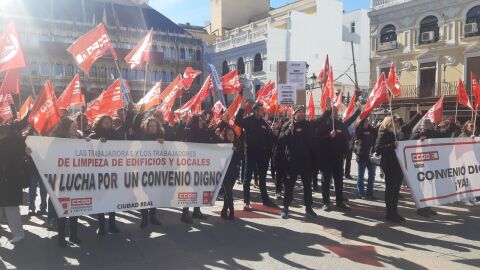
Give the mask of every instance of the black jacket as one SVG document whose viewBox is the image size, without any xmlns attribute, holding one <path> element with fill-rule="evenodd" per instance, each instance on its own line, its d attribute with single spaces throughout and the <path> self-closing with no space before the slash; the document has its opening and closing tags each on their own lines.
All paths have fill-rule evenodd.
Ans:
<svg viewBox="0 0 480 270">
<path fill-rule="evenodd" d="M 272 139 L 272 135 L 271 130 L 269 126 L 264 119 L 256 119 L 253 114 L 250 115 L 244 118 L 240 117 L 244 113 L 244 109 L 240 109 L 237 114 L 238 116 L 235 120 L 235 124 L 243 129 L 245 133 L 245 150 L 248 152 L 252 151 L 253 152 L 261 154 L 267 154 L 268 148 Z"/>
<path fill-rule="evenodd" d="M 385 170 L 391 170 L 393 174 L 402 175 L 403 178 L 403 173 L 401 169 L 400 165 L 395 153 L 396 146 L 395 145 L 395 136 L 393 132 L 388 131 L 379 131 L 375 146 L 375 152 L 381 155 L 381 167 Z"/>
<path fill-rule="evenodd" d="M 304 121 L 294 122 L 294 128 L 292 132 L 289 127 L 292 121 L 285 123 L 280 134 L 279 139 L 279 143 L 285 145 L 285 152 L 287 163 L 289 169 L 294 169 L 302 171 L 305 170 L 311 170 L 312 166 L 311 162 L 312 162 L 314 155 L 314 138 L 311 126 L 307 121 L 303 120 Z"/>
<path fill-rule="evenodd" d="M 24 155 L 26 147 L 23 140 L 12 130 L 6 138 L 0 141 L 0 207 L 13 206 L 18 206 L 22 204 L 22 188 L 28 185 L 28 175 Z"/>
<path fill-rule="evenodd" d="M 357 139 L 355 143 L 354 149 L 357 156 L 357 161 L 362 163 L 369 162 L 369 158 L 375 145 L 375 143 L 377 136 L 378 130 L 370 125 L 366 128 L 363 127 L 363 123 L 361 122 L 355 131 Z"/>
<path fill-rule="evenodd" d="M 207 129 L 202 128 L 186 127 L 184 133 L 184 140 L 185 142 L 202 143 L 210 143 L 209 134 Z"/>
</svg>

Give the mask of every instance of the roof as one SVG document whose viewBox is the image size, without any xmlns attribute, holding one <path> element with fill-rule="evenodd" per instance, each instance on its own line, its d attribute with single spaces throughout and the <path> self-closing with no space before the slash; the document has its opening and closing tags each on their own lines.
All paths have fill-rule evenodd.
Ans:
<svg viewBox="0 0 480 270">
<path fill-rule="evenodd" d="M 146 4 L 146 0 L 45 0 L 16 0 L 8 2 L 1 7 L 0 14 L 5 15 L 11 15 L 19 17 L 28 17 L 33 18 L 62 20 L 87 23 L 94 25 L 106 18 L 107 26 L 118 26 L 130 28 L 148 29 L 152 28 L 156 31 L 184 34 L 186 33 L 183 29 L 165 16 Z"/>
</svg>

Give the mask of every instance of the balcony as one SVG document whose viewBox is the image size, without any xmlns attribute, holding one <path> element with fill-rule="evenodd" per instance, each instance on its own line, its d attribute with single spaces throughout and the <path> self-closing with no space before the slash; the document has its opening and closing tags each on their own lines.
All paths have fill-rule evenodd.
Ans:
<svg viewBox="0 0 480 270">
<path fill-rule="evenodd" d="M 396 40 L 393 41 L 380 43 L 378 43 L 377 52 L 382 52 L 387 51 L 394 50 L 398 48 L 398 44 Z"/>
<path fill-rule="evenodd" d="M 225 37 L 225 39 L 217 41 L 218 42 L 214 44 L 215 52 L 220 52 L 228 50 L 234 48 L 243 46 L 264 40 L 266 39 L 267 31 L 267 27 L 266 26 L 247 30 L 236 33 L 232 33 L 231 35 Z"/>
<path fill-rule="evenodd" d="M 436 85 L 429 87 L 414 85 L 402 85 L 402 95 L 395 99 L 408 99 L 431 98 L 438 98 L 442 96 L 455 96 L 457 93 L 458 81 L 452 82 L 441 82 Z"/>
<path fill-rule="evenodd" d="M 412 2 L 415 0 L 372 0 L 371 5 L 371 10 L 378 10 L 394 6 L 399 5 L 410 2 Z"/>
</svg>

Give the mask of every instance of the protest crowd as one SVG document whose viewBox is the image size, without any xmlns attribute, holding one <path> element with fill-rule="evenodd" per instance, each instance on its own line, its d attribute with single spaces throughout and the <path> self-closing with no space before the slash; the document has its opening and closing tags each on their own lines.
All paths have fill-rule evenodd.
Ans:
<svg viewBox="0 0 480 270">
<path fill-rule="evenodd" d="M 462 125 L 454 118 L 442 120 L 437 117 L 442 106 L 435 106 L 425 117 L 417 106 L 417 113 L 408 123 L 388 110 L 385 115 L 374 115 L 374 111 L 401 92 L 393 64 L 389 78 L 381 77 L 366 102 L 354 96 L 342 115 L 342 98 L 337 95 L 333 86 L 333 71 L 327 59 L 319 77 L 324 86 L 321 104 L 322 113 L 316 116 L 311 94 L 306 106 L 277 105 L 278 94 L 272 81 L 257 93 L 255 101 L 247 101 L 242 95 L 242 88 L 235 71 L 218 81 L 214 76 L 208 76 L 200 91 L 188 102 L 174 111 L 175 98 L 188 89 L 199 72 L 188 69 L 162 91 L 160 82 L 135 104 L 129 99 L 128 88 L 123 80 L 118 80 L 95 100 L 86 105 L 79 86 L 80 79 L 77 75 L 60 97 L 56 98 L 49 81 L 33 102 L 30 97 L 17 113 L 10 96 L 18 92 L 2 93 L 2 98 L 14 112 L 8 119 L 2 114 L 0 130 L 0 210 L 5 213 L 12 236 L 12 244 L 24 239 L 19 206 L 23 204 L 23 190 L 28 188 L 29 216 L 47 215 L 47 227 L 58 231 L 58 244 L 63 247 L 67 246 L 66 231 L 70 242 L 80 245 L 81 237 L 77 232 L 78 217 L 58 217 L 36 166 L 31 157 L 32 150 L 24 144 L 27 136 L 45 136 L 90 141 L 97 140 L 103 143 L 111 141 L 153 141 L 162 144 L 173 141 L 208 144 L 231 144 L 233 149 L 233 155 L 226 171 L 222 186 L 223 205 L 221 218 L 233 221 L 235 216 L 233 189 L 237 182 L 243 186 L 243 211 L 252 211 L 251 187 L 259 189 L 263 205 L 282 209 L 281 217 L 287 220 L 298 178 L 302 183 L 306 218 L 313 219 L 317 217 L 311 192 L 322 192 L 322 211 L 351 211 L 343 191 L 344 177 L 351 180 L 349 164 L 354 157 L 358 163 L 357 200 L 379 200 L 374 195 L 374 185 L 377 168 L 381 169 L 385 179 L 385 218 L 387 222 L 400 223 L 406 221 L 397 210 L 400 190 L 404 178 L 395 150 L 399 141 L 437 138 L 470 137 L 478 135 L 475 121 L 467 121 Z M 210 110 L 201 110 L 201 104 L 210 94 L 214 95 L 218 83 L 224 92 L 236 95 L 235 99 L 228 107 L 221 98 Z M 97 214 L 99 236 L 120 231 L 116 224 L 116 212 Z M 142 209 L 139 227 L 143 229 L 150 225 L 161 225 L 154 208 Z M 190 213 L 189 208 L 183 208 L 180 218 L 183 223 L 192 224 L 194 219 L 208 219 L 198 206 Z M 144 54 L 133 53 L 138 59 L 131 59 L 131 54 L 124 60 L 134 66 L 145 63 Z M 271 199 L 267 186 L 268 171 L 275 185 L 275 197 Z M 418 209 L 418 215 L 427 218 L 437 213 L 428 207 Z M 115 53 L 111 44 L 100 47 L 103 53 Z M 14 66 L 1 66 L 0 71 L 8 71 L 26 64 Z M 39 210 L 35 203 L 38 190 L 41 196 Z M 463 202 L 468 205 L 479 204 L 478 199 Z M 334 204 L 330 200 L 332 185 L 335 193 Z M 76 104 L 85 109 L 76 112 L 72 109 Z M 70 52 L 78 50 L 77 42 L 72 45 Z M 366 189 L 364 182 L 365 170 L 368 174 Z"/>
</svg>

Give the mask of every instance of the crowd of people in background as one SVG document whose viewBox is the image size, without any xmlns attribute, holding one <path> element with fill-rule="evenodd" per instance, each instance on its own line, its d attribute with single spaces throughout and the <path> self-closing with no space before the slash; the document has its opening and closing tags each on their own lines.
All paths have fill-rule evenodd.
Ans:
<svg viewBox="0 0 480 270">
<path fill-rule="evenodd" d="M 358 102 L 356 112 L 345 121 L 341 121 L 336 107 L 327 102 L 327 111 L 312 121 L 306 119 L 306 108 L 298 105 L 289 114 L 269 117 L 260 103 L 253 105 L 252 112 L 244 117 L 246 103 L 242 102 L 233 122 L 225 113 L 221 119 L 215 119 L 214 114 L 208 111 L 182 118 L 172 126 L 165 121 L 162 112 L 155 108 L 144 111 L 130 106 L 125 110 L 119 110 L 116 116 L 100 115 L 91 124 L 82 112 L 71 116 L 67 110 L 62 110 L 62 119 L 51 133 L 52 137 L 101 141 L 124 140 L 157 141 L 160 145 L 167 141 L 180 141 L 213 144 L 222 143 L 232 144 L 234 152 L 223 182 L 222 190 L 223 204 L 220 217 L 227 220 L 235 219 L 233 188 L 238 180 L 243 186 L 243 211 L 252 211 L 251 184 L 259 188 L 263 205 L 270 207 L 279 207 L 270 197 L 267 187 L 267 173 L 269 169 L 275 186 L 275 199 L 282 201 L 282 218 L 287 220 L 297 179 L 301 178 L 302 183 L 306 218 L 317 218 L 311 192 L 321 190 L 323 202 L 321 209 L 325 211 L 351 211 L 343 191 L 344 179 L 353 179 L 350 174 L 350 164 L 353 154 L 358 164 L 357 181 L 357 198 L 375 201 L 374 185 L 377 166 L 370 157 L 375 153 L 382 155 L 379 164 L 385 179 L 386 221 L 398 223 L 405 221 L 397 209 L 400 192 L 404 177 L 395 152 L 399 140 L 421 140 L 433 138 L 460 137 L 471 137 L 477 135 L 473 122 L 468 120 L 462 127 L 452 117 L 435 126 L 429 120 L 423 120 L 420 111 L 407 123 L 395 116 L 370 117 L 358 120 L 362 107 Z M 24 238 L 19 206 L 23 204 L 22 189 L 29 188 L 29 216 L 47 215 L 47 227 L 58 230 L 58 244 L 63 247 L 67 246 L 66 233 L 67 218 L 58 218 L 41 180 L 39 173 L 29 155 L 31 150 L 25 146 L 25 136 L 38 135 L 28 124 L 25 117 L 23 121 L 14 121 L 0 127 L 0 210 L 5 213 L 12 236 L 11 242 L 16 243 Z M 140 228 L 161 224 L 154 208 L 141 210 Z M 180 218 L 183 223 L 192 224 L 194 219 L 204 220 L 208 217 L 195 207 L 191 216 L 188 208 L 184 208 Z M 69 217 L 69 242 L 80 244 L 81 240 L 77 232 L 78 217 Z M 101 236 L 107 234 L 106 213 L 97 215 L 98 223 L 97 235 Z M 115 213 L 108 213 L 108 232 L 119 233 Z M 437 213 L 430 208 L 417 209 L 420 216 L 429 217 Z M 331 203 L 330 195 L 332 180 L 335 193 L 335 205 Z M 38 211 L 35 203 L 38 189 L 40 193 L 40 207 Z M 468 205 L 479 204 L 478 200 L 464 202 Z M 369 172 L 365 191 L 365 171 Z M 321 175 L 321 186 L 317 183 Z"/>
</svg>

